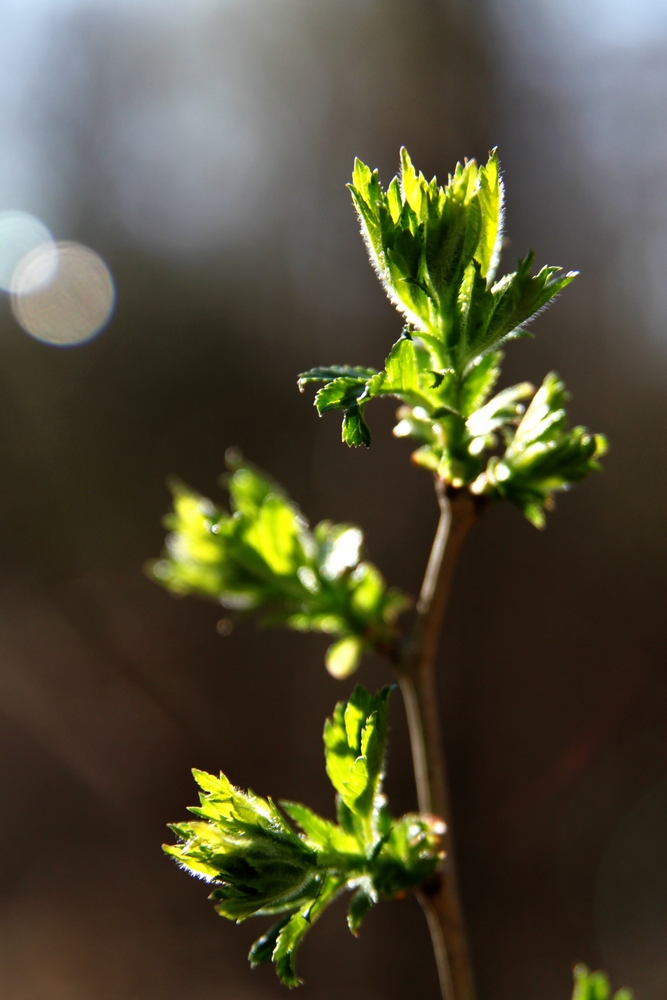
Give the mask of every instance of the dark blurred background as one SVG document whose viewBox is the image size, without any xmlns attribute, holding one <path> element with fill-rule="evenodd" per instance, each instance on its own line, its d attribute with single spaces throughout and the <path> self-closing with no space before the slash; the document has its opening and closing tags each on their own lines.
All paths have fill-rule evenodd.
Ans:
<svg viewBox="0 0 667 1000">
<path fill-rule="evenodd" d="M 181 874 L 159 853 L 167 821 L 182 819 L 195 794 L 188 768 L 224 769 L 234 782 L 263 794 L 304 800 L 329 815 L 333 800 L 321 761 L 322 719 L 353 684 L 331 680 L 322 667 L 323 638 L 239 629 L 225 639 L 215 631 L 220 609 L 191 599 L 176 602 L 142 576 L 142 564 L 161 550 L 171 472 L 218 500 L 225 447 L 233 443 L 282 481 L 310 517 L 355 521 L 366 530 L 367 550 L 392 583 L 416 591 L 437 517 L 428 475 L 408 465 L 408 444 L 391 439 L 392 405 L 373 411 L 374 447 L 363 453 L 343 448 L 336 416 L 321 420 L 295 386 L 295 374 L 319 362 L 380 365 L 401 326 L 368 265 L 345 187 L 356 154 L 391 179 L 403 143 L 428 177 L 499 145 L 508 190 L 506 268 L 531 244 L 539 262 L 581 269 L 581 277 L 535 326 L 537 338 L 510 347 L 504 384 L 558 370 L 573 392 L 572 418 L 609 434 L 612 448 L 603 473 L 561 499 L 545 533 L 536 532 L 513 508 L 489 510 L 464 552 L 443 644 L 441 685 L 462 883 L 481 1000 L 566 1000 L 574 961 L 604 966 L 645 1000 L 667 996 L 667 676 L 665 668 L 667 357 L 667 7 L 658 0 L 188 0 L 2 0 L 0 7 L 0 209 L 19 209 L 41 218 L 58 238 L 83 242 L 105 259 L 116 285 L 116 314 L 99 337 L 78 347 L 54 347 L 29 337 L 0 302 L 0 992 L 4 1000 L 259 1000 L 286 995 L 269 967 L 250 973 L 244 956 L 259 927 L 235 927 L 214 915 L 205 886 Z M 357 942 L 347 933 L 341 904 L 328 912 L 302 949 L 303 996 L 326 1000 L 436 1000 L 437 984 L 425 922 L 414 899 L 372 911 Z M 404 717 L 395 699 L 388 788 L 395 811 L 415 807 Z M 381 663 L 366 663 L 359 678 L 372 687 L 389 677 Z"/>
</svg>

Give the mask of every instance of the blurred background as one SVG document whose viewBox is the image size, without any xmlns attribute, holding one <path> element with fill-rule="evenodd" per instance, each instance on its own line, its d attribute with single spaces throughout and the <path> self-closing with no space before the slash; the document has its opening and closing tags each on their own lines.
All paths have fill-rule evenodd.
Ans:
<svg viewBox="0 0 667 1000">
<path fill-rule="evenodd" d="M 403 143 L 429 178 L 498 144 L 508 191 L 506 269 L 532 245 L 538 261 L 581 270 L 581 277 L 507 356 L 504 385 L 557 369 L 573 392 L 571 417 L 611 437 L 605 472 L 561 499 L 545 533 L 536 532 L 514 509 L 491 509 L 471 537 L 460 566 L 443 644 L 441 686 L 464 898 L 481 1000 L 566 1000 L 575 961 L 607 967 L 615 982 L 635 985 L 637 1000 L 658 1000 L 667 994 L 667 675 L 665 667 L 667 360 L 667 6 L 656 0 L 227 0 L 1 0 L 0 19 L 0 279 L 5 272 L 0 315 L 0 990 L 4 1000 L 261 1000 L 286 996 L 269 967 L 249 973 L 245 957 L 258 926 L 235 927 L 214 915 L 205 886 L 183 875 L 161 855 L 159 844 L 195 797 L 189 768 L 223 769 L 236 784 L 333 812 L 321 751 L 322 720 L 352 685 L 331 680 L 321 665 L 325 639 L 241 628 L 225 639 L 215 631 L 221 609 L 190 599 L 177 602 L 145 579 L 141 566 L 162 549 L 170 473 L 219 501 L 224 450 L 233 443 L 282 481 L 310 518 L 357 521 L 366 531 L 368 553 L 394 585 L 417 590 L 437 517 L 429 476 L 408 464 L 409 444 L 391 439 L 392 404 L 373 410 L 374 445 L 367 453 L 344 449 L 336 415 L 321 420 L 295 385 L 296 374 L 317 363 L 381 364 L 401 325 L 366 261 L 345 184 L 357 154 L 390 181 Z M 323 1000 L 437 999 L 437 983 L 425 922 L 414 899 L 372 911 L 357 942 L 347 933 L 341 904 L 329 911 L 302 948 L 303 996 Z M 61 242 L 69 281 L 52 299 L 38 288 L 50 259 L 30 259 L 19 289 L 10 253 L 36 245 L 35 224 Z M 395 699 L 388 788 L 395 811 L 415 807 L 404 717 Z M 370 687 L 388 680 L 382 663 L 366 663 L 359 678 Z"/>
</svg>

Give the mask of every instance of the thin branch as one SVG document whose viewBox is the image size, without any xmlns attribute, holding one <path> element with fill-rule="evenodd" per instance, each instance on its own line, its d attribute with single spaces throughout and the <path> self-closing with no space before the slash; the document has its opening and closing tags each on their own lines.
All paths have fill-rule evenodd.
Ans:
<svg viewBox="0 0 667 1000">
<path fill-rule="evenodd" d="M 438 483 L 440 517 L 417 607 L 417 616 L 412 635 L 396 668 L 406 708 L 420 811 L 442 817 L 446 824 L 446 857 L 441 868 L 418 894 L 427 918 L 437 962 L 443 1000 L 474 1000 L 474 987 L 457 884 L 444 750 L 439 718 L 435 664 L 439 639 L 457 558 L 467 533 L 478 517 L 477 500 L 468 491 L 458 491 L 449 497 Z"/>
</svg>

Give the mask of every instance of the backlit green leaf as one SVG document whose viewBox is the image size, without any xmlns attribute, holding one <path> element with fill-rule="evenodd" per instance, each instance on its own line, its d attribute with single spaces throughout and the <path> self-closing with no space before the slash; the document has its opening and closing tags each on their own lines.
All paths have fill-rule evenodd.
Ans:
<svg viewBox="0 0 667 1000">
<path fill-rule="evenodd" d="M 376 369 L 359 366 L 334 365 L 326 367 L 317 367 L 310 370 L 299 375 L 298 380 L 299 389 L 302 391 L 308 383 L 329 382 L 342 377 L 343 378 L 357 379 L 365 381 L 370 378 L 376 373 Z"/>
<path fill-rule="evenodd" d="M 590 972 L 585 965 L 578 965 L 574 970 L 574 991 L 571 1000 L 612 1000 L 611 988 L 607 975 L 603 972 Z M 613 1000 L 631 1000 L 633 996 L 631 990 L 623 989 L 614 994 Z"/>
<path fill-rule="evenodd" d="M 343 420 L 342 431 L 342 441 L 352 447 L 357 447 L 362 446 L 369 447 L 371 442 L 371 436 L 370 431 L 363 417 L 363 414 L 360 406 L 356 405 L 345 411 Z"/>
<path fill-rule="evenodd" d="M 316 393 L 315 404 L 320 415 L 334 409 L 346 410 L 357 406 L 359 398 L 366 390 L 366 380 L 341 377 L 327 384 Z"/>
<path fill-rule="evenodd" d="M 282 930 L 291 918 L 291 914 L 288 914 L 271 926 L 269 930 L 256 941 L 252 945 L 248 958 L 252 969 L 264 962 L 271 961 L 276 947 L 278 938 Z"/>
<path fill-rule="evenodd" d="M 233 454 L 230 474 L 226 481 L 230 494 L 231 514 L 180 484 L 173 486 L 174 510 L 165 522 L 170 531 L 165 556 L 148 567 L 153 578 L 176 593 L 196 594 L 217 600 L 231 612 L 261 611 L 265 622 L 304 631 L 320 631 L 337 637 L 341 644 L 327 655 L 330 666 L 341 677 L 355 669 L 364 650 L 392 639 L 396 617 L 408 604 L 400 593 L 388 590 L 379 570 L 361 559 L 362 535 L 358 528 L 321 522 L 312 532 L 298 509 L 269 477 Z"/>
<path fill-rule="evenodd" d="M 491 434 L 498 429 L 511 423 L 524 412 L 520 402 L 534 395 L 534 387 L 529 383 L 522 383 L 503 390 L 483 406 L 473 412 L 466 422 L 467 427 L 473 437 L 485 436 Z"/>
<path fill-rule="evenodd" d="M 382 802 L 381 787 L 388 716 L 388 698 L 392 688 L 386 687 L 373 698 L 359 685 L 348 701 L 337 705 L 333 717 L 326 722 L 324 730 L 325 758 L 328 775 L 342 801 L 353 817 L 355 831 L 370 850 L 378 840 L 377 815 Z"/>
<path fill-rule="evenodd" d="M 566 389 L 555 373 L 551 373 L 545 379 L 520 422 L 503 455 L 490 458 L 486 469 L 472 485 L 473 492 L 492 497 L 504 497 L 516 504 L 536 527 L 544 527 L 545 513 L 553 507 L 553 494 L 583 479 L 590 471 L 599 470 L 599 460 L 606 452 L 606 440 L 601 436 L 592 435 L 583 427 L 568 429 L 564 405 L 567 399 Z"/>
<path fill-rule="evenodd" d="M 298 946 L 324 909 L 343 889 L 354 893 L 347 920 L 352 932 L 356 934 L 365 912 L 381 898 L 398 898 L 428 879 L 442 859 L 442 822 L 434 818 L 409 814 L 396 820 L 390 818 L 381 790 L 386 736 L 389 687 L 374 696 L 358 686 L 349 700 L 338 704 L 324 734 L 327 769 L 338 795 L 339 824 L 323 818 L 299 803 L 281 802 L 281 810 L 270 800 L 235 788 L 222 773 L 218 777 L 199 771 L 193 772 L 201 790 L 200 805 L 191 809 L 197 820 L 171 826 L 179 842 L 163 848 L 184 870 L 213 884 L 210 898 L 221 916 L 238 922 L 253 916 L 281 915 L 279 920 L 255 942 L 248 957 L 253 966 L 271 959 L 282 982 L 291 987 L 300 984 L 295 963 Z M 294 831 L 285 814 L 297 825 L 301 832 Z"/>
<path fill-rule="evenodd" d="M 489 281 L 493 279 L 499 258 L 502 240 L 503 206 L 504 191 L 497 154 L 494 149 L 487 164 L 479 169 L 479 196 L 482 220 L 480 239 L 474 258 L 479 262 L 482 275 Z"/>
<path fill-rule="evenodd" d="M 349 929 L 356 937 L 366 913 L 377 903 L 378 898 L 370 880 L 367 880 L 357 891 L 352 898 L 348 911 L 347 918 Z"/>
<path fill-rule="evenodd" d="M 322 883 L 318 896 L 310 903 L 305 903 L 280 930 L 273 956 L 277 974 L 283 984 L 290 987 L 299 986 L 302 981 L 297 977 L 295 963 L 297 950 L 304 937 L 317 919 L 345 884 L 345 879 L 330 876 Z"/>
<path fill-rule="evenodd" d="M 502 345 L 526 334 L 529 323 L 575 278 L 575 272 L 562 273 L 560 268 L 548 266 L 533 274 L 533 252 L 518 261 L 516 271 L 494 280 L 503 240 L 504 189 L 496 150 L 482 167 L 472 160 L 457 165 L 444 188 L 416 170 L 405 148 L 400 151 L 400 172 L 384 192 L 376 172 L 356 160 L 350 189 L 373 265 L 389 297 L 408 322 L 403 335 L 393 346 L 382 370 L 341 366 L 313 369 L 299 378 L 300 389 L 311 380 L 325 383 L 314 399 L 320 415 L 333 409 L 343 410 L 343 441 L 352 446 L 370 445 L 371 437 L 365 413 L 371 399 L 393 395 L 401 402 L 395 434 L 419 441 L 412 461 L 435 473 L 447 486 L 512 499 L 533 523 L 541 524 L 552 493 L 597 468 L 605 442 L 576 427 L 567 439 L 543 439 L 543 447 L 523 455 L 536 473 L 538 453 L 542 454 L 540 475 L 519 483 L 519 455 L 498 456 L 498 448 L 514 439 L 517 447 L 523 433 L 516 433 L 524 399 L 529 397 L 527 382 L 504 390 L 490 401 L 500 371 Z"/>
</svg>

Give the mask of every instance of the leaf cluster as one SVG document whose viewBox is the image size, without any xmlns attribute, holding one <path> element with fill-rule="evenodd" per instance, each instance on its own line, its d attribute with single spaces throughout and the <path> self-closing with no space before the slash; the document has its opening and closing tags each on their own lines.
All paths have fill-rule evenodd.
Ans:
<svg viewBox="0 0 667 1000">
<path fill-rule="evenodd" d="M 537 527 L 543 527 L 545 522 L 544 511 L 551 508 L 553 493 L 581 480 L 592 470 L 600 471 L 599 458 L 605 454 L 607 446 L 604 436 L 589 434 L 584 427 L 567 428 L 567 417 L 564 405 L 568 397 L 564 385 L 555 373 L 549 373 L 511 436 L 502 457 L 491 457 L 485 470 L 471 486 L 472 492 L 479 494 L 495 494 L 508 499 L 521 508 L 527 518 Z"/>
<path fill-rule="evenodd" d="M 271 801 L 233 787 L 223 774 L 217 777 L 198 771 L 193 772 L 201 790 L 199 806 L 190 809 L 199 819 L 171 826 L 180 843 L 163 847 L 184 869 L 215 884 L 211 897 L 220 916 L 240 922 L 251 916 L 279 915 L 279 919 L 252 947 L 249 957 L 252 966 L 271 959 L 282 982 L 291 987 L 300 983 L 295 966 L 296 950 L 310 927 L 337 895 L 346 889 L 353 892 L 348 912 L 349 929 L 356 935 L 365 913 L 381 898 L 395 898 L 421 885 L 434 871 L 443 856 L 442 845 L 443 823 L 436 818 L 410 814 L 392 820 L 382 794 L 390 687 L 373 696 L 359 685 L 347 701 L 339 703 L 324 729 L 326 770 L 337 794 L 337 822 L 328 821 L 301 804 L 281 801 L 282 811 Z"/>
<path fill-rule="evenodd" d="M 602 971 L 590 972 L 585 965 L 577 965 L 574 970 L 574 991 L 571 1000 L 632 1000 L 633 994 L 629 989 L 623 989 L 615 993 L 612 998 L 611 988 L 607 975 Z"/>
<path fill-rule="evenodd" d="M 495 276 L 502 244 L 503 186 L 495 150 L 484 167 L 471 160 L 457 166 L 444 188 L 416 172 L 405 148 L 401 150 L 401 172 L 384 191 L 375 172 L 357 160 L 350 189 L 369 255 L 388 296 L 408 322 L 399 340 L 393 345 L 382 370 L 342 365 L 315 368 L 299 376 L 299 388 L 321 382 L 314 401 L 320 415 L 333 410 L 343 410 L 343 440 L 351 446 L 370 445 L 371 435 L 363 413 L 371 399 L 389 395 L 401 401 L 395 435 L 414 438 L 421 444 L 412 458 L 454 489 L 467 488 L 478 480 L 479 491 L 490 498 L 506 498 L 517 504 L 534 524 L 541 524 L 554 491 L 566 487 L 591 469 L 604 450 L 604 439 L 590 436 L 583 427 L 566 432 L 564 420 L 542 427 L 540 442 L 550 459 L 546 464 L 518 441 L 511 453 L 526 403 L 536 392 L 528 382 L 493 393 L 500 374 L 503 344 L 527 333 L 527 325 L 576 275 L 572 272 L 562 275 L 558 267 L 545 267 L 533 275 L 533 253 L 518 261 L 516 270 L 497 281 Z M 495 472 L 516 467 L 516 452 L 522 451 L 520 485 L 518 472 L 512 490 Z M 550 375 L 537 395 L 539 407 L 551 391 Z"/>
<path fill-rule="evenodd" d="M 232 613 L 261 612 L 264 622 L 302 631 L 318 631 L 337 637 L 326 654 L 327 667 L 334 676 L 345 677 L 357 668 L 362 652 L 392 638 L 397 615 L 410 603 L 400 591 L 389 589 L 377 568 L 361 558 L 362 532 L 352 525 L 321 522 L 311 531 L 301 512 L 274 481 L 233 453 L 226 483 L 230 497 L 231 514 L 178 482 L 172 486 L 174 506 L 164 523 L 169 530 L 164 557 L 147 567 L 152 578 L 176 594 L 196 594 L 217 600 Z"/>
<path fill-rule="evenodd" d="M 483 167 L 470 160 L 458 165 L 444 188 L 417 173 L 403 148 L 400 175 L 383 191 L 376 173 L 357 160 L 350 189 L 371 260 L 388 295 L 407 322 L 381 369 L 342 365 L 314 368 L 299 377 L 299 388 L 317 384 L 317 412 L 343 411 L 343 440 L 353 446 L 371 444 L 365 411 L 372 398 L 388 396 L 400 401 L 394 434 L 419 443 L 412 460 L 431 471 L 450 493 L 464 489 L 481 498 L 510 500 L 536 527 L 542 527 L 556 491 L 565 490 L 598 468 L 607 442 L 582 427 L 569 428 L 565 407 L 568 395 L 559 376 L 550 372 L 539 389 L 526 382 L 497 391 L 504 344 L 527 333 L 527 325 L 576 275 L 548 266 L 533 274 L 533 253 L 518 261 L 515 272 L 495 279 L 502 244 L 503 186 L 495 150 Z M 238 922 L 253 916 L 272 916 L 278 919 L 253 945 L 249 957 L 252 966 L 272 960 L 283 984 L 297 986 L 296 952 L 309 928 L 338 894 L 351 891 L 347 925 L 356 935 L 366 912 L 382 898 L 397 898 L 425 884 L 443 859 L 444 823 L 436 817 L 414 814 L 391 818 L 383 792 L 389 687 L 372 696 L 359 686 L 347 701 L 340 702 L 323 730 L 326 770 L 336 793 L 336 821 L 325 819 L 300 803 L 272 801 L 234 787 L 225 776 L 194 771 L 201 793 L 194 820 L 172 826 L 179 843 L 164 848 L 185 870 L 214 884 L 211 896 L 218 914 Z M 363 651 L 395 652 L 401 640 L 395 620 L 409 602 L 399 591 L 388 589 L 379 571 L 361 557 L 362 533 L 353 525 L 322 522 L 311 529 L 298 508 L 269 477 L 233 453 L 228 459 L 229 512 L 179 483 L 173 485 L 174 506 L 165 523 L 170 532 L 163 558 L 150 564 L 150 576 L 175 594 L 197 594 L 218 601 L 235 616 L 256 612 L 263 623 L 330 634 L 335 640 L 326 653 L 327 668 L 336 678 L 355 671 Z M 577 966 L 573 1000 L 612 1000 L 608 977 Z M 622 989 L 613 1000 L 631 1000 L 631 993 Z"/>
</svg>

